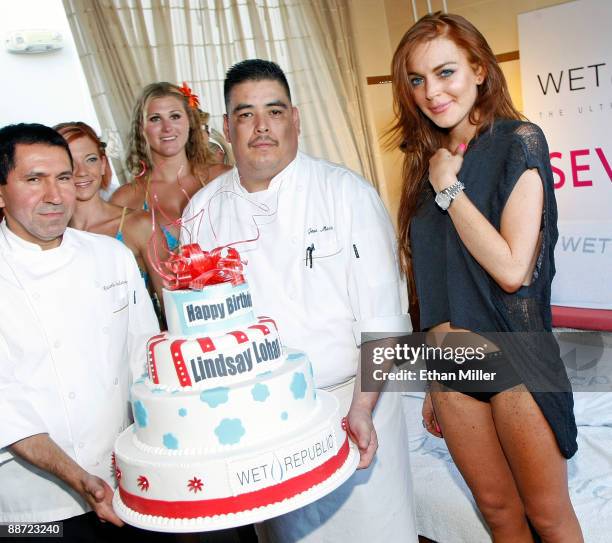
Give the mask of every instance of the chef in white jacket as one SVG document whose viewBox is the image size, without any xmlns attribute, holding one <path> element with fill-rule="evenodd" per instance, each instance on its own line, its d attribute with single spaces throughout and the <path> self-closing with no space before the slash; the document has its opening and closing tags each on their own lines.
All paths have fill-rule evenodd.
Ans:
<svg viewBox="0 0 612 543">
<path fill-rule="evenodd" d="M 400 277 L 394 234 L 387 212 L 374 188 L 357 174 L 345 168 L 298 152 L 299 112 L 292 104 L 286 77 L 276 64 L 262 60 L 246 60 L 229 69 L 225 82 L 225 134 L 235 153 L 237 166 L 211 182 L 195 195 L 183 213 L 183 243 L 199 242 L 205 250 L 232 242 L 249 264 L 245 268 L 257 313 L 275 317 L 284 344 L 307 352 L 312 362 L 317 386 L 332 391 L 341 402 L 360 453 L 360 469 L 344 485 L 314 504 L 267 522 L 257 529 L 261 540 L 278 542 L 377 541 L 416 542 L 407 437 L 398 395 L 393 393 L 362 392 L 359 382 L 359 350 L 362 331 L 401 335 L 411 331 L 405 285 Z"/>
<path fill-rule="evenodd" d="M 158 331 L 155 315 L 131 252 L 115 239 L 66 228 L 75 203 L 72 163 L 67 144 L 59 134 L 44 125 L 10 125 L 0 129 L 0 204 L 5 217 L 0 226 L 0 423 L 0 523 L 38 523 L 64 520 L 64 536 L 91 524 L 92 511 L 101 519 L 117 525 L 123 524 L 111 508 L 113 470 L 111 455 L 115 438 L 128 424 L 130 372 L 140 375 L 144 369 L 146 338 Z"/>
</svg>

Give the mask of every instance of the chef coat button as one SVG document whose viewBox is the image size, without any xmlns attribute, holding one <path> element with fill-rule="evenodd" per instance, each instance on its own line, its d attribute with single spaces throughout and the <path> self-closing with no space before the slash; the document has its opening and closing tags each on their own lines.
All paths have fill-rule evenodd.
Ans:
<svg viewBox="0 0 612 543">
<path fill-rule="evenodd" d="M 74 398 L 75 400 L 76 396 L 75 392 L 70 392 L 68 395 L 69 399 L 73 400 Z"/>
<path fill-rule="evenodd" d="M 289 292 L 291 293 L 288 293 L 288 297 L 290 300 L 294 300 L 295 298 L 295 296 L 293 292 Z"/>
<path fill-rule="evenodd" d="M 78 444 L 78 448 L 83 449 L 85 445 L 83 442 L 79 442 Z"/>
<path fill-rule="evenodd" d="M 54 345 L 54 348 L 59 349 L 61 345 L 61 341 L 57 340 L 56 340 L 53 345 Z"/>
<path fill-rule="evenodd" d="M 118 385 L 119 381 L 118 377 L 115 377 L 114 382 L 113 380 L 114 385 Z"/>
<path fill-rule="evenodd" d="M 109 327 L 105 326 L 104 328 L 103 326 L 103 330 L 102 328 L 104 334 L 108 334 L 109 332 Z"/>
<path fill-rule="evenodd" d="M 297 236 L 292 236 L 291 238 L 291 242 L 292 244 L 296 244 L 297 242 Z"/>
<path fill-rule="evenodd" d="M 32 298 L 35 300 L 39 300 L 40 298 L 40 294 L 38 292 L 34 292 L 32 295 Z"/>
</svg>

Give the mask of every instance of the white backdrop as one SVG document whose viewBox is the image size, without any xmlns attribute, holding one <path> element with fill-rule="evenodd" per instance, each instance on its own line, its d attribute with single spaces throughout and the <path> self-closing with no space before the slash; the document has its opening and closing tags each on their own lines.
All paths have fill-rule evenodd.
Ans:
<svg viewBox="0 0 612 543">
<path fill-rule="evenodd" d="M 74 121 L 83 121 L 89 124 L 100 134 L 100 128 L 63 5 L 61 0 L 0 0 L 0 71 L 2 78 L 0 89 L 0 126 L 23 122 L 36 122 L 51 126 L 61 122 Z M 61 32 L 64 39 L 64 48 L 56 52 L 37 54 L 14 54 L 7 51 L 4 42 L 11 31 L 29 29 L 49 29 Z M 118 187 L 118 181 L 113 174 L 112 187 Z"/>
<path fill-rule="evenodd" d="M 559 213 L 559 240 L 556 250 L 557 275 L 553 283 L 552 304 L 564 306 L 612 310 L 612 30 L 612 2 L 605 0 L 579 0 L 519 15 L 520 64 L 525 115 L 544 130 L 550 148 Z"/>
<path fill-rule="evenodd" d="M 0 72 L 2 76 L 2 85 L 0 89 L 0 126 L 21 122 L 37 122 L 49 125 L 75 120 L 85 121 L 98 129 L 98 123 L 71 32 L 61 0 L 26 0 L 14 1 L 0 0 Z M 38 54 L 16 54 L 7 52 L 4 42 L 9 32 L 26 29 L 49 29 L 61 32 L 64 39 L 64 48 L 54 52 Z"/>
</svg>

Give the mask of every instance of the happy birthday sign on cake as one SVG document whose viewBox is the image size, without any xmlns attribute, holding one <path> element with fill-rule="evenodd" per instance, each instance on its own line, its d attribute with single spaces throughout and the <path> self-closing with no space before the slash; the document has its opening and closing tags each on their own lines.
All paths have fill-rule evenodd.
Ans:
<svg viewBox="0 0 612 543">
<path fill-rule="evenodd" d="M 163 295 L 169 331 L 150 338 L 147 348 L 147 375 L 135 382 L 130 393 L 135 424 L 120 435 L 115 446 L 115 469 L 119 486 L 112 502 L 119 516 L 128 523 L 150 530 L 177 532 L 207 531 L 256 522 L 300 508 L 334 490 L 355 471 L 359 455 L 347 437 L 337 399 L 332 394 L 315 389 L 311 364 L 304 353 L 283 347 L 274 319 L 256 316 L 238 252 L 233 248 L 219 248 L 207 253 L 194 244 L 184 247 L 164 264 L 167 288 Z"/>
</svg>

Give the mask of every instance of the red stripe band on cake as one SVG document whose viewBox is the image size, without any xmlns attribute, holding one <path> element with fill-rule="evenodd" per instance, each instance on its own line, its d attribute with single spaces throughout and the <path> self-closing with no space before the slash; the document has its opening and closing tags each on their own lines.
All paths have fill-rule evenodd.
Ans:
<svg viewBox="0 0 612 543">
<path fill-rule="evenodd" d="M 238 330 L 239 331 L 232 331 L 227 333 L 227 335 L 232 335 L 236 340 L 238 344 L 247 343 L 248 339 L 247 335 L 243 332 Z"/>
<path fill-rule="evenodd" d="M 272 319 L 269 317 L 263 316 L 259 316 L 258 318 L 258 322 L 261 324 L 264 323 L 268 323 L 272 325 L 275 329 L 277 329 L 276 322 Z"/>
<path fill-rule="evenodd" d="M 204 338 L 197 338 L 197 341 L 203 353 L 211 352 L 216 350 L 216 346 L 215 345 L 210 337 L 206 337 Z"/>
<path fill-rule="evenodd" d="M 150 371 L 149 374 L 151 379 L 154 384 L 159 384 L 159 378 L 158 378 L 154 347 L 158 344 L 164 341 L 164 335 L 160 334 L 160 335 L 152 337 L 149 341 L 148 347 L 149 359 L 149 367 Z M 156 339 L 160 337 L 162 339 Z"/>
<path fill-rule="evenodd" d="M 266 326 L 262 324 L 257 324 L 259 325 L 252 325 L 247 328 L 252 329 L 259 330 L 265 337 L 265 335 L 269 335 L 270 331 L 269 327 Z"/>
<path fill-rule="evenodd" d="M 278 484 L 265 488 L 236 496 L 198 501 L 173 501 L 153 500 L 140 497 L 125 491 L 120 484 L 119 490 L 121 498 L 125 505 L 135 511 L 140 513 L 169 518 L 197 518 L 243 512 L 258 507 L 267 506 L 295 496 L 325 481 L 343 465 L 349 454 L 348 436 L 337 454 L 319 466 L 310 471 Z"/>
<path fill-rule="evenodd" d="M 176 340 L 171 343 L 170 349 L 179 383 L 182 386 L 191 386 L 192 384 L 191 379 L 184 360 L 181 347 L 186 340 Z"/>
</svg>

